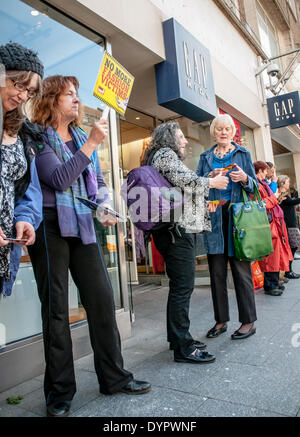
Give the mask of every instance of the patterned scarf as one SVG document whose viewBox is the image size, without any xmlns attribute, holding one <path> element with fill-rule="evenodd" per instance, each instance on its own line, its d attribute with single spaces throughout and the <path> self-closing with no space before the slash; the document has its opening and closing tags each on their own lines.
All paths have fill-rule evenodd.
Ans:
<svg viewBox="0 0 300 437">
<path fill-rule="evenodd" d="M 0 209 L 1 213 L 0 218 L 0 226 L 6 237 L 13 237 L 14 229 L 13 223 L 15 202 L 15 181 L 19 180 L 26 172 L 27 168 L 27 162 L 24 153 L 23 144 L 18 136 L 16 143 L 11 145 L 1 145 L 1 163 L 0 186 Z M 10 272 L 9 268 L 10 262 L 10 254 L 12 246 L 10 245 L 0 247 L 0 277 L 8 281 L 10 280 Z"/>
<path fill-rule="evenodd" d="M 274 216 L 275 217 L 280 219 L 281 222 L 284 218 L 284 214 L 283 211 L 279 205 L 275 205 L 272 209 Z M 268 195 L 269 196 L 275 195 L 274 194 L 266 182 L 262 181 L 259 181 L 266 191 Z"/>
<path fill-rule="evenodd" d="M 93 218 L 91 210 L 83 204 L 76 198 L 77 196 L 95 199 L 98 191 L 97 176 L 99 169 L 97 154 L 95 150 L 91 158 L 91 162 L 82 174 L 72 184 L 66 191 L 55 191 L 58 217 L 60 230 L 63 237 L 78 237 L 82 239 L 83 244 L 90 244 L 96 242 Z M 66 145 L 53 127 L 49 127 L 44 134 L 44 139 L 54 151 L 61 162 L 65 163 L 73 157 L 72 153 Z M 84 145 L 88 137 L 86 133 L 79 127 L 70 128 L 71 136 L 78 150 Z"/>
</svg>

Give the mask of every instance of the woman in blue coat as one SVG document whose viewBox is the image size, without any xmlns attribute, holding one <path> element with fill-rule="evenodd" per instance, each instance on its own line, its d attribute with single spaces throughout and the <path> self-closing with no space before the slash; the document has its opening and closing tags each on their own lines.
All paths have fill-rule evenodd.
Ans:
<svg viewBox="0 0 300 437">
<path fill-rule="evenodd" d="M 0 67 L 1 71 L 0 102 L 2 117 L 0 123 L 3 130 L 0 136 L 0 209 L 1 213 L 0 220 L 0 294 L 9 295 L 18 269 L 21 255 L 21 247 L 16 245 L 22 243 L 11 243 L 11 238 L 23 239 L 22 244 L 28 246 L 33 244 L 35 240 L 35 231 L 42 219 L 42 195 L 35 165 L 35 156 L 39 151 L 39 146 L 42 140 L 42 132 L 40 127 L 34 125 L 27 120 L 23 110 L 25 105 L 29 100 L 33 103 L 40 92 L 42 83 L 43 71 L 43 65 L 35 52 L 14 42 L 11 42 L 0 46 Z"/>
<path fill-rule="evenodd" d="M 227 285 L 227 266 L 229 261 L 231 268 L 236 294 L 241 327 L 231 335 L 232 339 L 244 339 L 255 333 L 254 321 L 257 320 L 252 275 L 250 262 L 237 260 L 234 256 L 233 233 L 233 225 L 230 204 L 242 201 L 242 187 L 249 193 L 254 193 L 254 185 L 257 181 L 250 153 L 244 148 L 232 141 L 236 131 L 233 120 L 228 114 L 218 115 L 213 121 L 210 130 L 211 134 L 216 140 L 217 144 L 212 147 L 201 155 L 197 170 L 197 176 L 213 177 L 217 174 L 228 175 L 230 183 L 225 191 L 210 189 L 209 200 L 225 199 L 226 203 L 211 215 L 212 232 L 204 234 L 204 238 L 208 255 L 208 260 L 211 282 L 212 295 L 216 324 L 207 333 L 207 338 L 215 338 L 226 331 L 229 318 L 228 294 Z M 232 164 L 236 165 L 229 171 L 224 169 Z"/>
</svg>

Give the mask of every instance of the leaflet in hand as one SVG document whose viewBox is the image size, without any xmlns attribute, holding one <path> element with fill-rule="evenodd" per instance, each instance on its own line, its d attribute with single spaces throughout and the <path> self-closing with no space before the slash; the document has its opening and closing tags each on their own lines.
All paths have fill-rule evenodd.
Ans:
<svg viewBox="0 0 300 437">
<path fill-rule="evenodd" d="M 120 214 L 116 211 L 106 206 L 104 206 L 101 204 L 99 204 L 88 199 L 78 196 L 76 196 L 77 199 L 85 205 L 91 209 L 95 211 L 99 208 L 111 215 L 121 219 L 121 220 L 126 221 L 126 218 Z"/>
<path fill-rule="evenodd" d="M 227 199 L 220 199 L 216 200 L 209 200 L 208 203 L 213 205 L 217 205 L 217 207 L 225 205 L 227 201 L 225 200 Z"/>
</svg>

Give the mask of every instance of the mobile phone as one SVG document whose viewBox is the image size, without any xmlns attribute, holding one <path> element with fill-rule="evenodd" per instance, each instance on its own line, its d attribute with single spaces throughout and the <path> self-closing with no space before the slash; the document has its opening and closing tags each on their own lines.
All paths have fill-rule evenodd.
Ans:
<svg viewBox="0 0 300 437">
<path fill-rule="evenodd" d="M 121 219 L 126 222 L 126 218 L 120 214 L 116 211 L 110 208 L 97 203 L 85 198 L 78 196 L 76 196 L 77 199 L 85 205 L 91 209 L 95 211 L 99 208 L 98 207 L 104 211 L 108 212 L 111 215 Z"/>
<path fill-rule="evenodd" d="M 224 199 L 219 199 L 217 200 L 209 200 L 208 203 L 215 205 L 217 205 L 217 207 L 222 206 L 225 204 L 226 204 L 227 201 Z"/>
<path fill-rule="evenodd" d="M 29 239 L 25 239 L 9 238 L 4 238 L 5 241 L 18 242 L 27 242 L 28 240 Z"/>
</svg>

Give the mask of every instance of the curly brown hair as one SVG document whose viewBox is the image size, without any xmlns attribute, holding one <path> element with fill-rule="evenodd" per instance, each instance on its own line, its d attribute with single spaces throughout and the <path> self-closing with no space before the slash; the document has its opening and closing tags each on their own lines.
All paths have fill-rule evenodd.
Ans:
<svg viewBox="0 0 300 437">
<path fill-rule="evenodd" d="M 9 135 L 13 137 L 17 135 L 24 121 L 27 117 L 26 110 L 27 101 L 15 109 L 6 113 L 3 120 L 3 128 L 7 133 Z M 35 73 L 30 71 L 6 71 L 5 78 L 15 81 L 20 82 L 25 85 L 25 86 L 29 84 L 32 78 Z M 42 87 L 42 81 L 39 75 L 38 77 L 38 85 L 37 96 L 29 99 L 30 104 L 34 104 L 34 103 L 39 97 L 41 93 Z"/>
<path fill-rule="evenodd" d="M 57 107 L 58 105 L 58 100 L 60 96 L 66 89 L 69 84 L 72 83 L 78 92 L 79 86 L 79 80 L 74 76 L 53 75 L 46 78 L 43 82 L 43 92 L 40 98 L 36 100 L 32 107 L 32 122 L 39 124 L 47 128 L 51 126 L 55 129 L 58 129 L 60 118 L 60 113 Z M 75 120 L 70 123 L 70 127 L 80 126 L 80 124 L 82 113 L 82 103 L 79 101 L 79 115 Z"/>
</svg>

